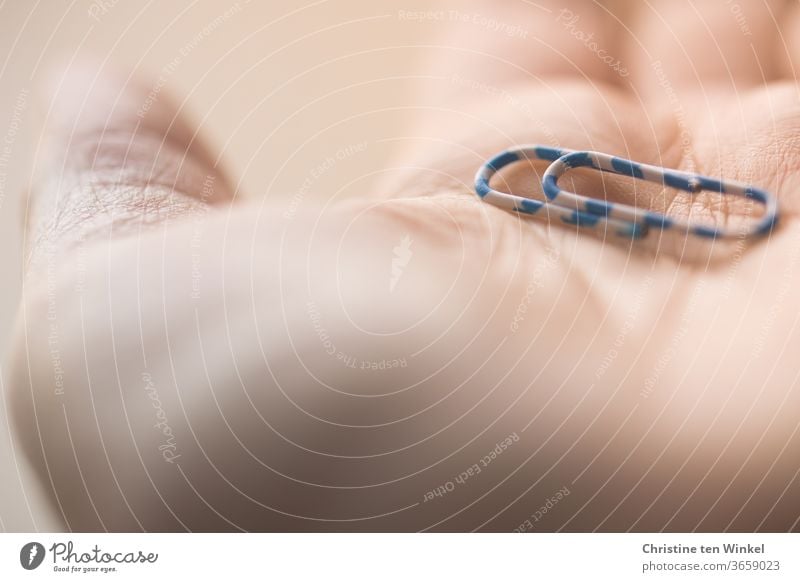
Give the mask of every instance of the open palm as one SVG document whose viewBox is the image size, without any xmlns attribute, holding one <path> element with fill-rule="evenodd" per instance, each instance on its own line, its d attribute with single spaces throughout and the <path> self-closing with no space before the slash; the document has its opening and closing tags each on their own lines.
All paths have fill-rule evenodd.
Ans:
<svg viewBox="0 0 800 582">
<path fill-rule="evenodd" d="M 386 173 L 385 187 L 356 200 L 287 212 L 284 205 L 238 201 L 175 109 L 160 99 L 142 119 L 137 114 L 148 93 L 124 78 L 70 70 L 51 124 L 56 155 L 31 211 L 31 264 L 16 342 L 18 431 L 67 525 L 75 530 L 613 530 L 793 530 L 800 520 L 800 402 L 797 317 L 800 235 L 795 219 L 800 103 L 792 66 L 793 49 L 777 32 L 777 18 L 793 27 L 794 15 L 778 1 L 748 8 L 746 28 L 726 4 L 671 2 L 622 22 L 609 7 L 590 3 L 571 14 L 524 5 L 496 8 L 499 21 L 532 23 L 529 38 L 448 38 L 422 92 L 421 123 L 402 137 L 410 152 Z M 629 159 L 752 183 L 778 195 L 783 223 L 762 241 L 699 241 L 662 233 L 631 243 L 493 209 L 470 194 L 472 175 L 487 156 L 521 142 L 603 151 Z M 575 172 L 574 191 L 637 204 L 700 221 L 737 223 L 753 210 L 746 204 L 712 195 L 692 196 L 629 180 Z M 536 176 L 544 166 L 519 164 L 495 178 L 497 188 L 540 198 Z M 621 73 L 604 55 L 627 64 Z"/>
</svg>

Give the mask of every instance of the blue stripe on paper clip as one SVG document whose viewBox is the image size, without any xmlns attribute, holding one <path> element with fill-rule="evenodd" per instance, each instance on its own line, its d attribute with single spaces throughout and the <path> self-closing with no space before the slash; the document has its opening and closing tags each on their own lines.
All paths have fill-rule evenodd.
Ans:
<svg viewBox="0 0 800 582">
<path fill-rule="evenodd" d="M 652 228 L 660 230 L 671 230 L 704 238 L 741 238 L 767 235 L 778 222 L 778 200 L 767 191 L 735 181 L 724 181 L 700 175 L 640 163 L 599 152 L 573 150 L 534 145 L 508 149 L 487 161 L 475 175 L 475 191 L 481 199 L 496 206 L 519 213 L 554 217 L 563 223 L 588 228 L 606 228 L 618 235 L 628 238 L 642 238 Z M 744 230 L 693 224 L 687 220 L 671 217 L 642 208 L 592 198 L 563 190 L 558 185 L 558 179 L 571 169 L 585 167 L 657 183 L 694 194 L 705 190 L 754 200 L 764 206 L 764 213 L 756 222 Z M 545 200 L 534 200 L 495 190 L 488 185 L 493 175 L 503 167 L 524 160 L 542 160 L 552 162 L 541 179 Z"/>
</svg>

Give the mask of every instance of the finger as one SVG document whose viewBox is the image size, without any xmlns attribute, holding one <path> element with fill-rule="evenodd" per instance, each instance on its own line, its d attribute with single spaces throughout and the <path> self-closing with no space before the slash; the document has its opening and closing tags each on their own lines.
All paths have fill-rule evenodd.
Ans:
<svg viewBox="0 0 800 582">
<path fill-rule="evenodd" d="M 776 58 L 780 64 L 784 77 L 794 80 L 800 79 L 800 4 L 794 1 L 786 10 L 781 21 L 782 25 L 781 30 L 782 33 L 777 40 L 777 51 Z"/>
<path fill-rule="evenodd" d="M 618 152 L 659 152 L 658 137 L 652 133 L 643 135 L 639 104 L 626 99 L 630 72 L 620 58 L 628 27 L 623 16 L 631 14 L 630 6 L 618 10 L 616 3 L 585 1 L 564 7 L 562 3 L 547 0 L 535 3 L 521 2 L 490 3 L 477 0 L 460 11 L 446 12 L 450 32 L 442 37 L 419 94 L 414 118 L 399 140 L 396 158 L 377 191 L 378 197 L 417 196 L 441 191 L 470 193 L 475 171 L 486 158 L 516 143 L 536 143 L 573 148 L 607 149 Z M 523 181 L 513 180 L 508 184 L 524 194 L 540 194 L 528 169 Z M 461 22 L 469 15 L 491 15 L 493 29 Z M 510 23 L 520 24 L 521 29 L 512 29 Z"/>
<path fill-rule="evenodd" d="M 780 35 L 779 24 L 785 0 L 760 0 L 756 2 L 745 2 L 710 0 L 671 0 L 647 3 L 638 14 L 634 40 L 629 43 L 627 60 L 631 63 L 634 83 L 642 93 L 648 96 L 665 94 L 664 84 L 668 83 L 679 95 L 683 90 L 698 91 L 717 89 L 728 91 L 741 91 L 775 79 L 781 72 L 775 58 L 776 40 Z"/>
<path fill-rule="evenodd" d="M 428 196 L 438 192 L 471 197 L 474 191 L 473 178 L 478 168 L 493 155 L 514 145 L 536 143 L 556 147 L 612 152 L 623 157 L 674 166 L 678 163 L 670 146 L 674 131 L 665 131 L 661 120 L 652 118 L 640 103 L 624 92 L 581 81 L 572 81 L 547 86 L 509 88 L 503 96 L 486 95 L 483 102 L 450 106 L 438 112 L 438 118 L 406 132 L 402 140 L 405 145 L 394 166 L 386 172 L 384 186 L 378 190 L 379 195 L 387 197 Z M 525 164 L 516 164 L 498 174 L 496 184 L 501 190 L 528 197 L 541 197 L 540 176 L 548 163 L 535 162 L 533 169 Z M 596 173 L 575 173 L 567 178 L 581 181 L 578 191 L 602 192 L 605 184 L 615 183 Z"/>
<path fill-rule="evenodd" d="M 487 84 L 501 86 L 520 81 L 529 83 L 549 77 L 576 78 L 611 84 L 622 84 L 625 66 L 619 60 L 622 23 L 613 12 L 600 3 L 589 1 L 574 3 L 568 9 L 555 0 L 545 0 L 533 3 L 517 1 L 499 3 L 482 0 L 473 0 L 467 4 L 459 3 L 458 9 L 442 10 L 429 13 L 403 12 L 401 17 L 429 21 L 436 47 L 424 49 L 428 76 L 427 94 L 441 99 L 449 94 L 458 100 L 460 91 L 453 79 L 476 79 Z"/>
<path fill-rule="evenodd" d="M 106 71 L 91 63 L 83 62 L 50 75 L 44 105 L 48 110 L 44 153 L 37 162 L 38 183 L 29 200 L 26 239 L 31 265 L 35 267 L 43 254 L 68 249 L 77 243 L 138 232 L 143 228 L 202 210 L 207 206 L 232 201 L 232 191 L 213 158 L 196 137 L 196 133 L 157 86 L 149 86 L 128 75 Z"/>
</svg>

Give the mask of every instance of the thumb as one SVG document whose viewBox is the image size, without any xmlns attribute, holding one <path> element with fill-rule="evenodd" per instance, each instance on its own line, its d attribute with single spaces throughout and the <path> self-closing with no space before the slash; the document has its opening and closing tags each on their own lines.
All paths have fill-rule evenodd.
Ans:
<svg viewBox="0 0 800 582">
<path fill-rule="evenodd" d="M 29 253 L 29 271 L 35 270 L 43 255 L 61 252 L 81 242 L 130 235 L 172 219 L 203 210 L 208 205 L 225 204 L 233 199 L 233 191 L 219 169 L 217 161 L 197 138 L 197 133 L 181 115 L 181 108 L 171 103 L 158 86 L 148 86 L 130 74 L 105 70 L 97 63 L 83 61 L 50 73 L 41 99 L 46 110 L 44 154 L 37 160 L 35 169 L 38 179 L 27 205 L 25 243 Z"/>
</svg>

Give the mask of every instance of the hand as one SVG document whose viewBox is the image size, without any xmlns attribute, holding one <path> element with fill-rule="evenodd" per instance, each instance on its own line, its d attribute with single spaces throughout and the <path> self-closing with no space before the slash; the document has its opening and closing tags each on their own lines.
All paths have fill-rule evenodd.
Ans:
<svg viewBox="0 0 800 582">
<path fill-rule="evenodd" d="M 783 42 L 797 23 L 797 9 L 776 1 L 746 8 L 747 36 L 728 4 L 663 2 L 620 21 L 622 11 L 587 3 L 567 14 L 523 4 L 491 9 L 498 20 L 528 25 L 527 39 L 454 26 L 469 36 L 445 41 L 420 100 L 428 111 L 406 137 L 411 145 L 380 190 L 357 200 L 287 212 L 285 202 L 241 201 L 193 130 L 161 96 L 140 119 L 149 88 L 90 68 L 68 69 L 53 100 L 51 179 L 32 195 L 30 265 L 16 338 L 15 416 L 19 435 L 66 526 L 75 530 L 640 530 L 797 530 L 800 459 L 797 316 L 800 234 L 795 220 L 800 112 L 793 68 L 800 53 Z M 640 161 L 753 183 L 778 194 L 784 221 L 768 240 L 703 243 L 664 233 L 631 244 L 508 213 L 479 202 L 471 192 L 471 176 L 486 157 L 513 144 L 540 143 L 603 151 Z M 636 182 L 636 203 L 699 220 L 733 221 L 745 219 L 750 207 L 706 194 L 696 198 Z M 632 202 L 633 181 L 575 172 L 573 190 Z M 518 165 L 499 176 L 498 187 L 536 197 L 542 164 Z M 624 62 L 626 76 L 602 59 Z"/>
</svg>

